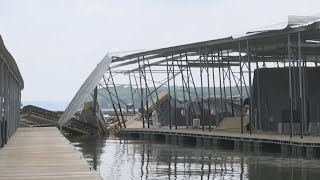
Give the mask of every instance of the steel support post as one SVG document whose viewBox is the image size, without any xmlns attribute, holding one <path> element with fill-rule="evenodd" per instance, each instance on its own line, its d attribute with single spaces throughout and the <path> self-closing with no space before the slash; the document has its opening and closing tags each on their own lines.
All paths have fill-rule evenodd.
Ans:
<svg viewBox="0 0 320 180">
<path fill-rule="evenodd" d="M 169 63 L 167 58 L 166 56 L 167 62 L 166 60 L 167 66 L 167 75 L 168 91 L 169 96 L 168 101 L 168 108 L 169 124 L 169 128 L 172 129 L 171 122 L 171 100 L 170 85 L 170 76 L 169 67 Z"/>
<path fill-rule="evenodd" d="M 303 112 L 304 118 L 304 132 L 308 132 L 308 117 L 307 113 L 308 115 L 308 110 L 309 108 L 307 102 L 306 91 L 307 93 L 306 86 L 306 68 L 307 64 L 306 62 L 306 58 L 305 56 L 304 61 L 302 69 L 302 78 L 303 94 L 303 103 L 304 111 L 303 109 L 304 114 Z M 301 49 L 301 46 L 300 47 Z"/>
<path fill-rule="evenodd" d="M 118 122 L 120 129 L 122 127 L 121 124 L 119 116 L 117 110 L 115 106 L 115 104 L 112 97 L 111 93 L 106 81 L 105 77 L 103 76 L 104 81 L 106 85 L 106 88 L 109 94 L 113 109 L 114 109 Z"/>
<path fill-rule="evenodd" d="M 246 94 L 249 95 L 249 92 L 246 81 L 244 77 L 244 73 L 243 69 L 244 65 L 245 67 L 246 65 L 248 70 L 248 67 L 244 59 L 241 57 L 243 62 L 242 69 L 242 82 L 244 86 Z"/>
<path fill-rule="evenodd" d="M 187 85 L 186 85 L 188 90 L 188 94 L 189 102 L 192 107 L 193 111 L 197 118 L 198 118 L 198 116 L 195 110 L 192 100 L 191 96 L 190 81 L 190 75 L 188 65 L 189 67 L 188 57 L 186 52 L 186 61 L 187 69 L 186 67 L 187 75 Z M 190 111 L 188 111 L 188 112 L 190 116 L 188 117 L 191 117 L 191 121 L 192 119 L 193 117 Z M 191 123 L 190 121 L 190 126 L 191 124 Z"/>
<path fill-rule="evenodd" d="M 217 60 L 219 64 L 218 66 L 219 76 L 219 86 L 220 100 L 221 116 L 222 116 L 221 120 L 223 119 L 224 115 L 223 115 L 225 111 L 225 109 L 223 109 L 223 103 L 222 96 L 223 98 L 222 93 L 222 87 L 221 72 L 221 62 L 220 64 L 221 59 L 220 59 L 222 55 L 222 53 L 221 55 L 222 51 L 219 51 L 218 54 Z M 220 118 L 220 115 L 219 116 Z"/>
<path fill-rule="evenodd" d="M 189 101 L 192 106 L 194 110 L 195 115 L 198 117 L 196 112 L 193 106 L 191 95 L 190 82 L 190 75 L 188 66 L 189 66 L 188 62 L 188 58 L 186 55 L 186 62 L 187 66 L 186 71 L 187 69 L 187 83 L 188 95 Z"/>
<path fill-rule="evenodd" d="M 176 87 L 175 78 L 174 69 L 175 65 L 173 59 L 172 62 L 172 67 L 173 83 L 174 99 L 174 117 L 175 129 L 177 129 L 177 116 L 176 112 L 177 114 L 177 110 L 176 99 L 177 99 L 176 92 Z M 172 60 L 173 58 L 173 53 L 172 55 Z"/>
<path fill-rule="evenodd" d="M 215 124 L 217 128 L 219 125 L 218 112 L 217 107 L 217 103 L 216 90 L 215 79 L 215 75 L 214 66 L 212 66 L 212 73 L 213 89 L 214 100 L 215 116 Z M 214 56 L 212 56 L 211 61 L 213 65 L 214 63 Z"/>
<path fill-rule="evenodd" d="M 199 99 L 199 97 L 196 86 L 195 87 L 195 82 L 192 74 L 191 67 L 189 67 L 190 72 L 189 72 L 192 82 L 195 93 L 197 100 L 200 112 L 202 112 L 202 108 L 201 103 Z"/>
<path fill-rule="evenodd" d="M 146 112 L 145 116 L 146 114 L 147 123 L 147 127 L 150 128 L 150 124 L 149 115 L 150 111 L 149 113 L 149 106 L 148 99 L 149 97 L 147 93 L 147 89 L 149 90 L 149 94 L 152 100 L 152 97 L 150 91 L 148 87 L 146 75 L 145 70 L 145 61 L 144 56 L 142 56 L 143 66 L 143 74 L 145 83 L 146 91 L 146 101 L 145 99 L 146 103 Z"/>
<path fill-rule="evenodd" d="M 223 66 L 222 71 L 222 76 L 223 74 L 222 78 L 223 82 L 223 87 L 224 101 L 224 108 L 226 112 L 227 110 L 227 102 L 226 99 L 227 101 L 226 88 L 225 81 L 226 77 L 225 79 L 226 75 L 226 72 Z"/>
<path fill-rule="evenodd" d="M 298 57 L 299 75 L 299 94 L 300 110 L 300 118 L 301 118 L 300 122 L 301 134 L 301 138 L 303 138 L 304 132 L 304 112 L 303 95 L 303 88 L 302 83 L 303 85 L 302 73 L 301 56 L 301 34 L 302 33 L 298 32 Z"/>
<path fill-rule="evenodd" d="M 188 100 L 189 104 L 193 107 L 194 110 L 193 103 L 191 97 L 190 83 L 189 74 L 189 70 L 188 65 L 189 67 L 188 61 L 188 57 L 186 52 L 186 61 L 187 69 L 186 67 L 187 73 L 187 82 L 188 96 Z M 188 119 L 189 117 L 191 122 L 190 123 L 191 127 L 193 124 L 193 116 L 191 112 L 189 111 L 187 111 L 188 113 Z M 197 117 L 197 114 L 194 109 L 195 116 L 196 115 Z M 188 110 L 190 109 L 190 105 L 188 108 Z"/>
<path fill-rule="evenodd" d="M 199 55 L 200 71 L 200 76 L 201 88 L 200 86 L 201 90 L 201 117 L 200 122 L 202 122 L 202 131 L 204 131 L 204 102 L 203 97 L 204 99 L 203 92 L 204 94 L 203 87 L 203 70 L 202 63 L 201 54 L 201 50 L 199 50 Z"/>
<path fill-rule="evenodd" d="M 261 120 L 261 104 L 260 89 L 260 82 L 259 67 L 259 63 L 257 60 L 256 64 L 257 68 L 256 66 L 257 85 L 257 93 L 258 99 L 257 97 L 258 103 L 258 120 L 257 122 L 259 123 L 256 123 L 260 125 L 258 126 L 257 124 L 257 129 L 261 130 L 262 129 Z M 263 61 L 264 59 L 264 45 L 263 47 Z"/>
<path fill-rule="evenodd" d="M 182 70 L 182 67 L 180 66 L 178 66 L 179 70 L 180 70 L 181 76 L 182 87 L 183 89 L 182 88 L 183 94 L 183 98 L 184 102 L 183 100 L 184 104 L 183 102 L 184 106 L 184 114 L 185 118 L 186 128 L 190 128 L 189 127 L 188 123 L 189 125 L 188 119 L 186 114 L 187 112 L 186 104 L 185 89 L 185 84 L 184 84 L 185 82 L 184 78 L 184 74 Z M 182 58 L 181 53 L 179 54 L 180 60 L 182 60 Z M 181 64 L 182 66 L 182 61 Z M 177 64 L 179 65 L 179 63 Z"/>
<path fill-rule="evenodd" d="M 249 107 L 249 116 L 250 130 L 250 134 L 252 134 L 252 113 L 253 115 L 252 110 L 252 90 L 251 69 L 250 54 L 249 40 L 247 40 L 247 55 L 248 61 L 249 81 L 249 104 L 250 102 Z"/>
<path fill-rule="evenodd" d="M 228 61 L 228 68 L 229 66 L 228 70 L 229 88 L 230 94 L 231 104 L 232 116 L 234 117 L 235 116 L 234 111 L 233 95 L 232 89 L 231 76 L 231 72 L 230 61 Z"/>
<path fill-rule="evenodd" d="M 227 110 L 227 102 L 226 87 L 225 82 L 226 76 L 226 72 L 224 66 L 220 67 L 222 68 L 222 83 L 223 87 L 224 103 L 224 109 L 226 113 Z M 222 58 L 224 57 L 223 54 L 221 54 L 221 64 L 223 63 L 223 59 Z M 222 51 L 220 52 L 222 53 Z"/>
<path fill-rule="evenodd" d="M 206 59 L 205 57 L 206 63 L 206 67 L 207 79 L 207 83 L 208 99 L 208 113 L 209 131 L 211 131 L 211 109 L 210 105 L 211 107 L 210 102 L 210 80 L 209 71 L 209 67 L 208 52 L 206 48 Z"/>
<path fill-rule="evenodd" d="M 119 98 L 116 87 L 114 81 L 111 70 L 109 68 L 110 75 L 113 85 L 116 97 L 118 102 L 118 106 L 120 111 L 120 113 L 124 127 L 126 128 L 124 117 L 122 111 L 122 109 L 120 103 Z"/>
<path fill-rule="evenodd" d="M 238 42 L 239 52 L 239 59 L 240 75 L 240 104 L 241 110 L 240 108 L 241 120 L 241 134 L 245 133 L 243 131 L 243 99 L 242 84 L 242 67 L 241 63 L 242 65 L 241 61 L 242 57 L 241 56 L 241 41 Z"/>
<path fill-rule="evenodd" d="M 144 97 L 143 94 L 142 77 L 142 71 L 140 63 L 140 59 L 138 56 L 139 75 L 140 83 L 141 99 L 141 112 L 142 110 L 141 115 L 143 126 L 143 128 L 145 128 L 145 124 L 144 120 L 145 116 L 144 112 L 145 113 L 144 111 L 143 98 Z"/>
<path fill-rule="evenodd" d="M 137 79 L 134 72 L 133 71 L 133 76 L 135 81 L 136 87 L 135 92 L 134 90 L 134 94 L 136 91 L 139 91 L 139 87 Z M 141 101 L 142 98 L 140 93 L 137 93 Z"/>
<path fill-rule="evenodd" d="M 289 69 L 289 100 L 290 116 L 290 137 L 293 137 L 293 132 L 294 134 L 293 129 L 293 100 L 292 93 L 293 95 L 292 90 L 292 77 L 291 60 L 291 47 L 290 34 L 288 34 L 288 53 Z"/>
<path fill-rule="evenodd" d="M 151 71 L 151 66 L 149 62 L 149 59 L 147 59 L 148 67 L 149 65 L 149 70 L 151 77 L 153 85 L 157 100 L 156 105 L 156 110 L 158 114 L 160 111 L 161 106 L 160 108 L 159 96 L 155 83 L 152 70 Z M 161 117 L 162 120 L 163 116 L 162 116 L 158 116 Z"/>
<path fill-rule="evenodd" d="M 149 98 L 149 96 L 152 102 L 154 106 L 155 105 L 154 101 L 152 97 L 152 94 L 155 90 L 151 92 L 147 83 L 146 72 L 145 68 L 145 64 L 143 60 L 143 66 L 142 75 L 144 79 L 145 83 L 145 91 L 146 97 L 144 97 L 148 100 L 145 101 L 149 100 L 146 98 Z M 145 103 L 148 105 L 148 102 Z M 148 109 L 147 110 L 147 112 L 149 112 Z M 149 95 L 148 93 L 149 91 Z M 149 107 L 145 107 L 147 108 Z"/>
<path fill-rule="evenodd" d="M 240 88 L 236 78 L 237 78 L 234 74 L 234 73 L 231 68 L 229 69 L 230 71 L 234 81 L 239 94 L 240 94 Z M 238 80 L 239 82 L 239 79 Z"/>
<path fill-rule="evenodd" d="M 159 98 L 155 83 L 153 75 L 149 61 L 149 59 L 147 59 L 147 61 L 149 68 L 150 75 L 153 83 L 153 85 L 155 92 L 157 100 L 156 106 L 157 108 L 156 107 L 157 111 L 159 109 L 158 105 L 159 107 Z"/>
<path fill-rule="evenodd" d="M 135 110 L 134 97 L 133 88 L 130 74 L 129 72 L 129 77 L 130 89 L 132 102 L 133 112 L 134 116 L 135 114 Z"/>
</svg>

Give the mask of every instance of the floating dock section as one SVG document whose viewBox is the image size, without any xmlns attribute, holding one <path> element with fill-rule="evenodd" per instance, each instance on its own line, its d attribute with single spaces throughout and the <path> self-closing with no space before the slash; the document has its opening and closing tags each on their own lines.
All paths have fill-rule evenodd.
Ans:
<svg viewBox="0 0 320 180">
<path fill-rule="evenodd" d="M 259 153 L 263 151 L 265 147 L 271 146 L 275 147 L 277 146 L 282 156 L 287 157 L 305 157 L 308 159 L 313 159 L 319 157 L 320 147 L 320 140 L 318 136 L 307 136 L 302 139 L 298 136 L 291 137 L 281 134 L 262 133 L 256 134 L 241 134 L 240 132 L 214 131 L 201 131 L 201 129 L 181 128 L 179 129 L 157 128 L 122 128 L 119 133 L 120 135 L 125 136 L 131 136 L 138 135 L 142 139 L 149 139 L 153 140 L 159 138 L 164 137 L 166 141 L 171 143 L 182 144 L 187 141 L 189 142 L 194 141 L 198 144 L 201 145 L 217 144 L 219 142 L 224 142 L 228 141 L 234 143 L 234 150 L 251 150 L 255 153 Z"/>
<path fill-rule="evenodd" d="M 60 132 L 56 127 L 38 127 L 36 128 L 19 128 L 15 134 L 11 138 L 7 145 L 0 149 L 0 179 L 10 180 L 15 179 L 80 179 L 91 180 L 102 179 L 98 173 L 91 167 L 82 155 Z"/>
</svg>

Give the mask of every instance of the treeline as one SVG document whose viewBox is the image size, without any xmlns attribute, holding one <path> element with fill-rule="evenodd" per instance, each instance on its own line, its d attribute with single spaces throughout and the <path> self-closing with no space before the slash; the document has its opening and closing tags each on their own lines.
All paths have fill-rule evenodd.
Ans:
<svg viewBox="0 0 320 180">
<path fill-rule="evenodd" d="M 139 89 L 134 89 L 133 87 L 133 100 L 132 102 L 131 88 L 129 87 L 118 86 L 116 88 L 118 96 L 121 100 L 122 101 L 127 104 L 131 104 L 134 103 L 136 108 L 139 108 L 141 103 L 140 97 L 141 95 L 141 90 Z M 106 109 L 110 109 L 112 108 L 112 104 L 110 100 L 110 96 L 107 90 L 103 89 L 99 89 L 98 92 L 98 98 L 99 104 L 102 106 L 100 107 Z M 203 91 L 203 97 L 208 97 L 209 91 L 210 93 L 210 97 L 214 97 L 214 88 L 210 88 L 204 87 L 202 91 L 200 87 L 195 87 L 197 88 L 190 88 L 190 94 L 191 98 L 196 98 L 197 94 L 200 98 Z M 185 88 L 183 92 L 183 87 L 176 87 L 176 96 L 179 100 L 183 100 L 185 95 L 186 99 L 188 99 L 189 95 L 186 89 Z M 220 95 L 225 96 L 224 93 L 225 91 L 226 96 L 229 97 L 231 96 L 230 89 L 230 87 L 226 87 L 224 91 L 223 87 L 220 94 L 220 88 L 215 88 L 216 96 L 220 98 Z M 151 87 L 148 89 L 143 88 L 144 98 L 147 92 L 149 95 L 151 91 L 151 96 L 149 99 L 150 102 L 152 98 L 156 98 L 156 93 L 155 88 Z M 239 96 L 239 91 L 237 87 L 231 87 L 232 96 L 234 97 Z M 157 91 L 158 95 L 163 92 L 168 92 L 168 87 L 161 87 L 157 89 Z M 174 96 L 174 91 L 173 87 L 170 87 L 170 93 L 173 98 Z M 109 88 L 110 92 L 115 95 L 116 94 L 114 88 Z M 247 95 L 245 87 L 243 87 L 244 96 L 246 97 Z M 113 101 L 117 101 L 117 100 L 114 95 L 113 97 Z"/>
</svg>

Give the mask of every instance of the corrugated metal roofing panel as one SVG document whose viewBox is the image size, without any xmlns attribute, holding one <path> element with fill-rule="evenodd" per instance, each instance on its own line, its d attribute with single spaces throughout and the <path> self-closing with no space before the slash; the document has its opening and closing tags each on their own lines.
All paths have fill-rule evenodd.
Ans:
<svg viewBox="0 0 320 180">
<path fill-rule="evenodd" d="M 110 54 L 107 54 L 96 67 L 88 77 L 82 85 L 70 103 L 67 107 L 65 111 L 59 119 L 58 122 L 60 127 L 61 127 L 72 118 L 73 115 L 79 110 L 82 105 L 90 95 L 98 84 L 102 78 L 104 74 L 109 68 L 109 66 L 112 61 L 112 60 L 109 55 Z"/>
<path fill-rule="evenodd" d="M 300 16 L 290 15 L 292 16 L 288 16 L 288 26 L 293 27 L 291 26 L 304 25 L 311 24 L 319 20 L 320 18 L 320 16 Z"/>
<path fill-rule="evenodd" d="M 150 50 L 136 53 L 128 54 L 119 57 L 116 61 L 121 61 L 141 56 L 160 54 L 172 53 L 174 51 L 179 52 L 183 52 L 189 49 L 197 48 L 201 46 L 207 46 L 220 45 L 226 43 L 230 43 L 237 40 L 237 39 L 242 38 L 248 37 L 253 35 L 257 35 L 273 31 L 280 31 L 282 30 L 296 28 L 302 26 L 306 26 L 312 24 L 316 22 L 319 22 L 320 18 L 319 14 L 314 16 L 288 16 L 288 21 L 267 26 L 255 29 L 241 34 L 235 35 L 225 38 L 210 40 L 206 41 L 187 44 L 157 49 Z"/>
</svg>

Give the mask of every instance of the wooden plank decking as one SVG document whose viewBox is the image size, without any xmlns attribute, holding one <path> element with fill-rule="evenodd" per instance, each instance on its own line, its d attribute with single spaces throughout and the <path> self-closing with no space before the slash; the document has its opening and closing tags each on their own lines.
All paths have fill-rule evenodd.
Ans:
<svg viewBox="0 0 320 180">
<path fill-rule="evenodd" d="M 12 136 L 7 145 L 0 150 L 0 179 L 10 180 L 15 179 L 87 179 L 92 180 L 101 179 L 99 173 L 92 169 L 79 151 L 63 136 L 57 128 L 53 127 L 43 127 L 39 128 L 19 128 L 16 133 Z"/>
</svg>

